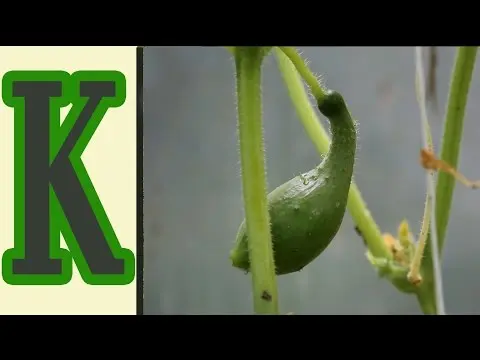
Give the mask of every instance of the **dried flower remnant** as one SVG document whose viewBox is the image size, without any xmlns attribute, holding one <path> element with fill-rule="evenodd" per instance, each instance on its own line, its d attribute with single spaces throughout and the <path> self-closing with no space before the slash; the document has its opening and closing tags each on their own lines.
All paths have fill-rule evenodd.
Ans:
<svg viewBox="0 0 480 360">
<path fill-rule="evenodd" d="M 423 148 L 420 154 L 420 162 L 423 168 L 427 170 L 436 171 L 442 171 L 451 175 L 458 181 L 467 187 L 472 189 L 476 189 L 480 187 L 480 181 L 472 181 L 468 179 L 462 174 L 455 169 L 443 160 L 436 158 L 435 154 L 431 151 Z"/>
</svg>

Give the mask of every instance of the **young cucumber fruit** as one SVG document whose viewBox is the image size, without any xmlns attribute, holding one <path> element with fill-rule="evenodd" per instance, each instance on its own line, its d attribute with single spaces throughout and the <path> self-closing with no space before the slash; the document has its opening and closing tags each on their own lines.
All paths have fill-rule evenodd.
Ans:
<svg viewBox="0 0 480 360">
<path fill-rule="evenodd" d="M 336 234 L 343 220 L 354 166 L 356 147 L 356 131 L 354 123 L 342 96 L 338 92 L 329 91 L 319 107 L 320 112 L 329 119 L 332 135 L 332 141 L 328 152 L 319 166 L 286 182 L 275 189 L 268 196 L 268 202 L 275 263 L 277 275 L 292 273 L 300 270 L 321 254 L 330 243 Z M 247 271 L 250 269 L 248 241 L 245 219 L 240 226 L 234 247 L 230 253 L 230 258 L 234 267 Z"/>
</svg>

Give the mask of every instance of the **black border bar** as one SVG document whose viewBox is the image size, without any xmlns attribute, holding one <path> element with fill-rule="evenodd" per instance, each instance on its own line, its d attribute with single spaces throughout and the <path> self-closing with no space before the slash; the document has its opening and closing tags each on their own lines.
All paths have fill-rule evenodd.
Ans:
<svg viewBox="0 0 480 360">
<path fill-rule="evenodd" d="M 137 288 L 136 286 L 137 300 L 137 315 L 143 315 L 143 303 L 144 283 L 143 279 L 144 261 L 144 241 L 143 218 L 143 203 L 144 199 L 143 180 L 143 60 L 144 52 L 142 47 L 137 47 L 136 53 L 137 75 L 137 131 L 137 217 L 137 238 L 136 261 L 137 265 L 136 274 Z"/>
</svg>

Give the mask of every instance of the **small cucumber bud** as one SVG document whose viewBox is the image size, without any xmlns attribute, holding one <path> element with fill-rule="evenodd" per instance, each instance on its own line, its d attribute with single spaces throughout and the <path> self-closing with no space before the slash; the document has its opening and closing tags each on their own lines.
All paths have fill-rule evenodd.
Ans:
<svg viewBox="0 0 480 360">
<path fill-rule="evenodd" d="M 381 277 L 387 277 L 398 290 L 407 293 L 415 293 L 419 291 L 419 287 L 423 280 L 419 270 L 420 265 L 416 263 L 414 254 L 416 250 L 415 240 L 413 235 L 410 231 L 407 220 L 403 220 L 399 226 L 398 231 L 398 239 L 394 238 L 391 234 L 387 233 L 383 235 L 384 240 L 389 250 L 392 255 L 392 259 L 380 258 L 375 257 L 368 251 L 366 255 L 370 262 L 377 270 Z"/>
</svg>

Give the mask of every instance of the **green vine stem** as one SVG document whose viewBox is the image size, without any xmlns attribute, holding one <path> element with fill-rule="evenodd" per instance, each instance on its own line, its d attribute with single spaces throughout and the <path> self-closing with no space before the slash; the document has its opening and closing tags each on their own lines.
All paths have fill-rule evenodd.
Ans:
<svg viewBox="0 0 480 360">
<path fill-rule="evenodd" d="M 417 245 L 413 259 L 410 265 L 410 270 L 407 276 L 410 281 L 417 281 L 422 278 L 420 272 L 430 228 L 430 223 L 432 216 L 432 197 L 428 190 L 426 196 L 423 216 L 420 230 L 417 241 Z M 422 64 L 422 58 L 420 55 L 416 60 L 415 89 L 418 102 L 421 110 L 422 124 L 422 135 L 426 137 L 427 146 L 430 151 L 434 152 L 433 140 L 429 123 L 426 113 L 426 98 L 424 95 L 424 88 L 420 86 L 425 76 Z"/>
<path fill-rule="evenodd" d="M 457 168 L 460 146 L 462 138 L 465 110 L 467 102 L 470 85 L 474 70 L 477 51 L 477 47 L 458 47 L 448 101 L 443 140 L 441 148 L 441 158 L 452 166 Z M 438 182 L 436 191 L 437 205 L 436 214 L 438 221 L 439 246 L 442 250 L 449 217 L 455 183 L 455 179 L 450 175 L 440 171 L 438 178 Z"/>
<path fill-rule="evenodd" d="M 457 167 L 463 130 L 463 123 L 470 85 L 474 70 L 478 47 L 458 47 L 450 84 L 442 143 L 441 148 L 440 158 L 455 168 Z M 436 202 L 435 207 L 439 254 L 443 249 L 456 180 L 450 175 L 440 171 L 436 188 Z M 427 314 L 437 314 L 435 303 L 435 289 L 431 241 L 430 235 L 425 250 L 425 256 L 422 266 L 423 283 L 417 296 L 423 312 Z"/>
<path fill-rule="evenodd" d="M 296 110 L 297 114 L 307 133 L 319 153 L 323 154 L 327 153 L 330 143 L 329 137 L 319 120 L 310 102 L 299 73 L 303 74 L 303 78 L 309 87 L 316 90 L 316 97 L 319 96 L 320 91 L 325 92 L 321 88 L 315 76 L 311 72 L 295 49 L 287 48 L 276 48 L 274 49 L 280 71 L 286 84 L 290 98 Z M 382 235 L 378 226 L 374 220 L 366 205 L 356 184 L 352 182 L 349 193 L 347 207 L 349 212 L 360 231 L 371 253 L 376 257 L 391 258 L 391 254 L 384 243 Z"/>
<path fill-rule="evenodd" d="M 425 209 L 425 215 L 423 219 L 424 226 L 431 225 L 428 229 L 431 241 L 431 250 L 433 269 L 433 276 L 435 284 L 435 305 L 438 315 L 446 315 L 445 311 L 442 274 L 440 258 L 438 247 L 438 239 L 435 212 L 430 210 L 436 207 L 435 180 L 435 173 L 432 171 L 426 171 L 426 189 L 427 199 Z M 423 54 L 422 47 L 417 46 L 415 49 L 415 73 L 417 96 L 420 112 L 422 135 L 424 148 L 432 149 L 430 129 L 427 113 L 426 96 L 425 76 L 423 68 Z M 417 247 L 417 256 L 422 246 L 426 245 L 426 237 L 419 239 Z M 431 220 L 427 220 L 425 216 L 429 216 Z"/>
<path fill-rule="evenodd" d="M 237 47 L 234 52 L 236 69 L 236 80 L 238 111 L 238 123 L 240 146 L 243 193 L 246 223 L 249 239 L 249 248 L 253 288 L 254 310 L 257 314 L 278 314 L 278 294 L 272 245 L 267 198 L 266 172 L 265 166 L 262 118 L 261 87 L 261 68 L 263 59 L 265 55 L 265 49 L 258 47 Z"/>
<path fill-rule="evenodd" d="M 298 52 L 294 48 L 288 47 L 278 47 L 290 60 L 295 67 L 298 73 L 301 77 L 307 83 L 311 90 L 313 95 L 317 101 L 318 104 L 321 104 L 322 100 L 325 96 L 325 91 L 322 87 L 316 76 L 312 73 L 304 60 Z"/>
</svg>

